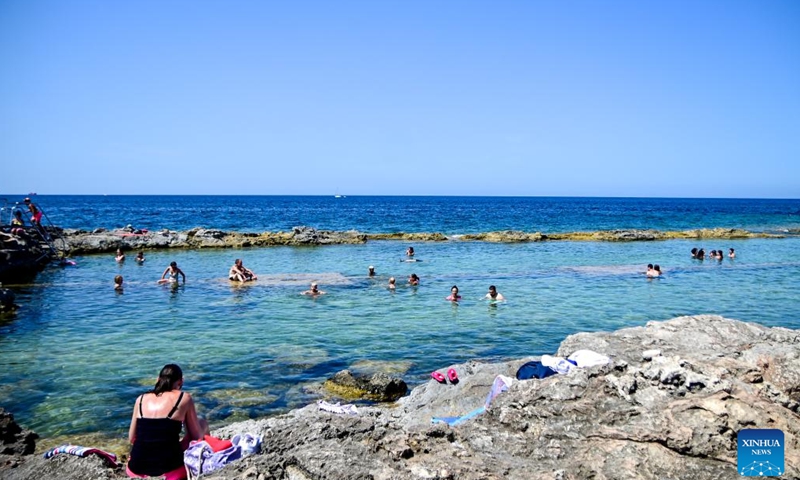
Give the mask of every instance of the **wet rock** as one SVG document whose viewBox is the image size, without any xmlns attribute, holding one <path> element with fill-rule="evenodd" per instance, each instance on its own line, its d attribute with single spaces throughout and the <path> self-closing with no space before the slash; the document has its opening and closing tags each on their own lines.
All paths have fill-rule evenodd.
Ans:
<svg viewBox="0 0 800 480">
<path fill-rule="evenodd" d="M 39 272 L 51 261 L 47 251 L 43 250 L 33 233 L 24 232 L 15 234 L 0 232 L 0 283 L 12 284 L 27 283 L 33 280 Z"/>
<path fill-rule="evenodd" d="M 364 399 L 381 402 L 393 401 L 406 394 L 408 387 L 402 379 L 379 372 L 369 375 L 355 375 L 349 370 L 344 370 L 337 373 L 325 382 L 324 386 L 330 393 L 349 400 Z"/>
<path fill-rule="evenodd" d="M 701 314 L 608 333 L 582 333 L 566 337 L 556 353 L 562 357 L 582 348 L 610 355 L 611 364 L 513 384 L 508 391 L 497 396 L 486 411 L 454 427 L 431 423 L 431 416 L 463 416 L 482 406 L 496 374 L 513 376 L 520 365 L 532 357 L 494 364 L 474 362 L 451 366 L 459 373 L 459 384 L 442 384 L 430 379 L 390 406 L 360 406 L 358 416 L 332 414 L 312 405 L 278 416 L 236 423 L 214 430 L 215 436 L 228 438 L 237 433 L 248 432 L 263 435 L 262 453 L 237 461 L 206 477 L 210 479 L 256 478 L 273 479 L 485 479 L 677 479 L 718 480 L 736 478 L 737 432 L 745 428 L 777 428 L 785 432 L 785 478 L 800 478 L 800 419 L 797 412 L 800 381 L 800 331 L 768 327 Z M 63 471 L 32 455 L 13 468 L 5 470 L 0 462 L 0 478 L 106 478 L 81 476 L 65 462 Z M 352 375 L 340 371 L 343 385 L 357 384 Z M 647 350 L 659 350 L 661 354 L 642 355 Z"/>
<path fill-rule="evenodd" d="M 13 414 L 0 407 L 0 454 L 9 455 L 15 454 L 18 455 L 29 455 L 35 452 L 35 442 L 39 435 L 31 431 L 23 429 L 15 422 Z"/>
<path fill-rule="evenodd" d="M 528 233 L 520 231 L 512 231 L 499 231 L 474 234 L 468 234 L 461 237 L 462 240 L 471 240 L 491 242 L 502 243 L 511 243 L 538 242 L 547 238 L 538 232 L 532 233 Z"/>
</svg>

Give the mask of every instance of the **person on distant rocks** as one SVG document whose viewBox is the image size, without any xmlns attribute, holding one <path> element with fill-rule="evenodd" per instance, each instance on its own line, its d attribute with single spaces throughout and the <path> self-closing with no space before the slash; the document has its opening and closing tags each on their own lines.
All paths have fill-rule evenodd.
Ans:
<svg viewBox="0 0 800 480">
<path fill-rule="evenodd" d="M 25 198 L 24 202 L 28 208 L 32 216 L 30 220 L 33 225 L 38 227 L 41 226 L 41 222 L 42 214 L 41 210 L 32 202 L 31 202 L 30 198 Z"/>
<path fill-rule="evenodd" d="M 138 478 L 147 476 L 158 477 L 163 476 L 168 479 L 175 480 L 186 478 L 183 453 L 192 440 L 199 440 L 209 433 L 208 423 L 203 419 L 198 417 L 192 396 L 187 392 L 182 391 L 184 382 L 181 368 L 175 364 L 168 364 L 162 368 L 154 388 L 150 391 L 139 396 L 135 401 L 129 431 L 129 440 L 132 444 L 129 461 L 126 466 L 126 471 L 129 477 Z M 186 430 L 185 436 L 181 438 L 182 427 Z"/>
<path fill-rule="evenodd" d="M 408 283 L 409 285 L 414 286 L 418 286 L 420 281 L 420 278 L 414 273 L 413 273 L 409 276 Z"/>
<path fill-rule="evenodd" d="M 412 247 L 408 247 L 406 251 L 406 256 L 409 257 L 414 257 L 415 253 L 414 248 Z"/>
<path fill-rule="evenodd" d="M 389 281 L 387 288 L 392 291 L 396 290 L 396 281 L 395 277 L 391 277 L 390 276 Z"/>
<path fill-rule="evenodd" d="M 22 210 L 14 210 L 14 216 L 11 221 L 12 228 L 10 232 L 14 235 L 19 235 L 24 233 L 24 221 L 22 217 Z"/>
<path fill-rule="evenodd" d="M 135 261 L 139 264 L 143 264 L 145 261 L 144 252 L 142 251 L 140 251 L 135 258 Z"/>
<path fill-rule="evenodd" d="M 648 278 L 655 278 L 661 276 L 662 273 L 659 265 L 656 265 L 651 268 L 648 268 L 648 270 L 646 274 Z M 650 267 L 649 264 L 648 267 Z"/>
<path fill-rule="evenodd" d="M 241 259 L 235 259 L 234 264 L 229 271 L 229 279 L 232 281 L 238 281 L 242 283 L 257 280 L 257 276 L 254 272 L 247 268 L 243 266 L 243 263 Z"/>
<path fill-rule="evenodd" d="M 451 295 L 447 297 L 446 296 L 446 300 L 453 302 L 457 302 L 461 300 L 462 298 L 459 294 L 459 290 L 457 286 L 453 285 L 451 288 Z"/>
<path fill-rule="evenodd" d="M 326 294 L 326 292 L 318 289 L 318 285 L 316 282 L 312 282 L 310 286 L 310 289 L 305 291 L 301 293 L 302 295 L 317 296 Z"/>
<path fill-rule="evenodd" d="M 736 254 L 734 248 L 729 248 L 728 258 L 734 259 L 736 256 Z"/>
<path fill-rule="evenodd" d="M 501 301 L 505 300 L 505 298 L 501 293 L 497 292 L 496 286 L 494 285 L 490 285 L 487 293 L 484 298 L 485 300 Z"/>
<path fill-rule="evenodd" d="M 123 276 L 121 275 L 116 275 L 114 279 L 114 290 L 118 292 L 122 292 L 123 290 Z"/>
<path fill-rule="evenodd" d="M 164 271 L 161 278 L 157 283 L 177 283 L 179 274 L 182 277 L 184 285 L 186 281 L 186 277 L 183 271 L 178 267 L 176 262 L 173 261 Z"/>
<path fill-rule="evenodd" d="M 116 262 L 121 263 L 125 261 L 125 256 L 124 252 L 120 249 L 118 248 L 116 252 L 116 254 L 115 258 Z"/>
<path fill-rule="evenodd" d="M 374 266 L 370 265 L 368 268 L 368 275 L 369 277 L 373 277 L 376 275 L 375 268 Z"/>
</svg>

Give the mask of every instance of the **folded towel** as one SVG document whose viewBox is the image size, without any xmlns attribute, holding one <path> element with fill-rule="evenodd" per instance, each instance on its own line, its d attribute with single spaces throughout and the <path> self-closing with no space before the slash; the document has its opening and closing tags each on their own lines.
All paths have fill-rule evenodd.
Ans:
<svg viewBox="0 0 800 480">
<path fill-rule="evenodd" d="M 47 459 L 51 458 L 58 454 L 68 454 L 82 457 L 86 457 L 91 454 L 95 454 L 105 459 L 110 465 L 117 466 L 117 457 L 115 454 L 91 447 L 85 447 L 74 445 L 65 444 L 51 449 L 44 453 L 43 457 Z"/>
</svg>

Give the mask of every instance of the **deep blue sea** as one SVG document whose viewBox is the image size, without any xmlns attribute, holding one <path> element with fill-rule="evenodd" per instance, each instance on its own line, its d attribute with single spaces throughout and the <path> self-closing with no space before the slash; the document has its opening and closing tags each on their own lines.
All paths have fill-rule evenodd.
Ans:
<svg viewBox="0 0 800 480">
<path fill-rule="evenodd" d="M 131 260 L 118 265 L 111 254 L 78 257 L 76 267 L 49 267 L 31 284 L 14 287 L 21 308 L 17 314 L 0 319 L 0 403 L 24 425 L 51 439 L 101 446 L 125 438 L 134 398 L 152 385 L 160 367 L 173 361 L 184 367 L 187 388 L 212 425 L 277 413 L 316 400 L 315 386 L 338 370 L 385 371 L 401 375 L 412 387 L 428 380 L 431 370 L 472 359 L 494 360 L 552 353 L 565 336 L 580 331 L 611 330 L 689 314 L 712 313 L 771 326 L 800 328 L 800 200 L 635 199 L 617 198 L 343 197 L 83 196 L 33 196 L 54 224 L 69 228 L 116 228 L 130 224 L 138 228 L 184 230 L 197 226 L 254 232 L 288 230 L 301 224 L 323 229 L 371 232 L 440 232 L 451 235 L 499 230 L 561 232 L 629 228 L 673 230 L 715 226 L 791 234 L 775 239 L 637 242 L 633 243 L 559 242 L 500 244 L 454 240 L 438 243 L 373 241 L 363 245 L 148 252 L 144 266 Z M 225 279 L 235 257 L 259 274 L 259 281 L 240 286 Z M 174 288 L 155 284 L 169 262 L 175 260 L 187 274 L 187 284 Z M 696 261 L 690 258 L 690 248 L 737 250 L 736 259 Z M 660 263 L 665 277 L 649 281 L 642 273 L 647 263 Z M 327 294 L 315 299 L 298 294 L 316 280 Z M 491 284 L 509 300 L 491 304 L 482 299 Z M 444 301 L 452 285 L 458 285 L 464 298 L 458 305 Z M 406 247 L 414 245 L 419 263 L 403 262 Z M 113 276 L 124 275 L 125 293 L 114 293 Z M 422 277 L 418 288 L 405 284 L 411 272 Z M 397 291 L 385 288 L 390 276 L 397 277 Z M 375 265 L 379 277 L 367 278 L 367 265 Z M 23 197 L 6 196 L 6 208 Z"/>
</svg>

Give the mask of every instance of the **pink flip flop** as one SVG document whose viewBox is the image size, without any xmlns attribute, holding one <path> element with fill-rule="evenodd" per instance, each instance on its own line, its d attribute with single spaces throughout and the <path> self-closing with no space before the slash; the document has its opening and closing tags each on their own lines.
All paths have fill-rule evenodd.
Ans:
<svg viewBox="0 0 800 480">
<path fill-rule="evenodd" d="M 447 376 L 449 379 L 452 384 L 458 383 L 459 379 L 455 369 L 451 368 L 447 370 Z"/>
<path fill-rule="evenodd" d="M 441 383 L 445 383 L 446 381 L 445 376 L 441 373 L 437 371 L 435 371 L 431 373 L 431 377 L 435 379 L 437 382 Z"/>
</svg>

